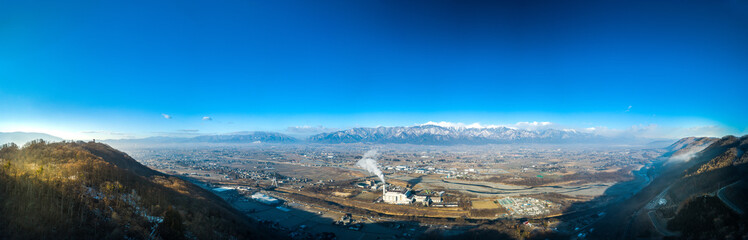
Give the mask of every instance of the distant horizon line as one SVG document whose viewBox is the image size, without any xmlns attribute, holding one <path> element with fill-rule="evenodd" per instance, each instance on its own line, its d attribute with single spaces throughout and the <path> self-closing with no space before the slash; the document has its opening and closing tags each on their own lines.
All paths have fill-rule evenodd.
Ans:
<svg viewBox="0 0 748 240">
<path fill-rule="evenodd" d="M 12 131 L 0 132 L 1 133 L 45 134 L 66 141 L 95 140 L 105 141 L 128 140 L 139 140 L 151 138 L 163 138 L 186 139 L 204 136 L 218 136 L 247 135 L 257 133 L 266 133 L 281 134 L 299 140 L 305 140 L 312 136 L 321 134 L 339 132 L 354 129 L 396 128 L 406 128 L 430 126 L 459 130 L 474 129 L 491 129 L 504 128 L 514 130 L 534 131 L 553 130 L 568 132 L 574 132 L 585 133 L 600 137 L 619 138 L 629 137 L 628 138 L 656 140 L 672 140 L 693 137 L 722 137 L 731 135 L 736 136 L 741 136 L 741 134 L 728 134 L 717 136 L 694 135 L 681 137 L 669 137 L 665 136 L 659 137 L 648 137 L 626 136 L 619 135 L 613 136 L 607 136 L 599 133 L 587 131 L 580 131 L 579 129 L 557 128 L 548 127 L 535 129 L 514 127 L 505 125 L 496 125 L 476 126 L 477 123 L 466 125 L 447 125 L 434 122 L 429 122 L 422 124 L 416 124 L 408 126 L 366 126 L 356 127 L 311 133 L 291 133 L 287 130 L 283 131 L 261 130 L 242 130 L 218 133 L 216 132 L 209 132 L 197 133 L 199 132 L 189 133 L 185 132 L 182 136 L 165 134 L 140 137 L 118 138 L 63 138 L 50 133 L 39 131 Z"/>
</svg>

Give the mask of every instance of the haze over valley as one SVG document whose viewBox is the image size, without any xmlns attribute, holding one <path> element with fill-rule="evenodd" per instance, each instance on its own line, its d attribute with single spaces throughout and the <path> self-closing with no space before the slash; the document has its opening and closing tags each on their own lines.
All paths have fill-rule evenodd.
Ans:
<svg viewBox="0 0 748 240">
<path fill-rule="evenodd" d="M 291 240 L 472 239 L 748 239 L 748 110 L 743 97 L 748 86 L 748 1 L 419 1 L 324 0 L 318 1 L 104 1 L 74 0 L 70 1 L 0 1 L 0 155 L 0 239 L 107 239 L 190 240 L 287 239 Z"/>
</svg>

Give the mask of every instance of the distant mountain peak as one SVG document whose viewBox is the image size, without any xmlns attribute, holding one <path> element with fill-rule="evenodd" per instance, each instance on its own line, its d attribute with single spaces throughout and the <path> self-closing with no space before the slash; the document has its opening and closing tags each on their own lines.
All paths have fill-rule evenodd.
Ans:
<svg viewBox="0 0 748 240">
<path fill-rule="evenodd" d="M 199 136 L 191 138 L 191 142 L 201 142 L 224 143 L 249 143 L 256 142 L 279 143 L 291 143 L 299 141 L 294 138 L 284 134 L 274 132 L 254 131 L 251 132 L 245 131 L 239 132 L 217 135 L 211 135 Z"/>
<path fill-rule="evenodd" d="M 358 142 L 371 143 L 399 143 L 433 145 L 469 144 L 504 143 L 546 143 L 589 142 L 602 137 L 591 134 L 565 129 L 561 130 L 553 129 L 545 129 L 531 130 L 492 125 L 493 126 L 434 124 L 430 123 L 407 127 L 387 127 L 365 128 L 355 128 L 334 132 L 314 135 L 309 138 L 309 142 L 326 143 L 354 143 Z"/>
<path fill-rule="evenodd" d="M 41 139 L 47 141 L 54 142 L 61 141 L 64 139 L 44 133 L 30 132 L 0 132 L 0 144 L 4 144 L 12 142 L 18 145 L 23 145 L 28 142 L 35 140 Z"/>
<path fill-rule="evenodd" d="M 104 142 L 117 143 L 140 144 L 147 143 L 255 143 L 259 142 L 264 143 L 294 143 L 299 141 L 299 140 L 290 136 L 276 132 L 254 131 L 243 131 L 239 132 L 213 135 L 204 135 L 193 137 L 152 137 L 140 139 L 107 140 Z"/>
<path fill-rule="evenodd" d="M 441 122 L 437 122 L 429 121 L 429 122 L 417 125 L 418 126 L 436 126 L 446 128 L 462 129 L 471 128 L 479 129 L 490 128 L 504 128 L 507 126 L 495 125 L 483 125 L 479 123 L 466 124 L 460 123 L 447 122 L 443 121 Z"/>
</svg>

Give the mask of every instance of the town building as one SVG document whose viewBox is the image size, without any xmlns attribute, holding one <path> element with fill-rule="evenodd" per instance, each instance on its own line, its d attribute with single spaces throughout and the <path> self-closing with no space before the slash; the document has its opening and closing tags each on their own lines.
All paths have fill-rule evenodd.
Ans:
<svg viewBox="0 0 748 240">
<path fill-rule="evenodd" d="M 383 200 L 385 203 L 392 204 L 411 204 L 413 201 L 412 195 L 410 191 L 408 190 L 404 190 L 400 191 L 384 191 Z"/>
<path fill-rule="evenodd" d="M 431 203 L 430 202 L 429 196 L 421 196 L 417 195 L 413 197 L 413 198 L 416 203 L 420 203 L 427 206 Z"/>
<path fill-rule="evenodd" d="M 262 203 L 264 204 L 271 205 L 279 204 L 280 202 L 280 200 L 259 192 L 257 192 L 251 195 L 251 197 L 252 199 Z"/>
</svg>

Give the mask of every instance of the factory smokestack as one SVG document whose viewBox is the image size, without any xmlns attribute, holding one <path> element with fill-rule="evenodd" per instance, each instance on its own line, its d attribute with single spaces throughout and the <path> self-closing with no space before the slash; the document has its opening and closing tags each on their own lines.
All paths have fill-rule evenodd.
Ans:
<svg viewBox="0 0 748 240">
<path fill-rule="evenodd" d="M 362 159 L 358 161 L 356 165 L 360 167 L 370 173 L 373 174 L 377 175 L 380 180 L 382 181 L 384 191 L 382 192 L 386 191 L 386 185 L 385 178 L 376 161 L 377 151 L 372 149 L 368 151 L 364 154 Z"/>
</svg>

